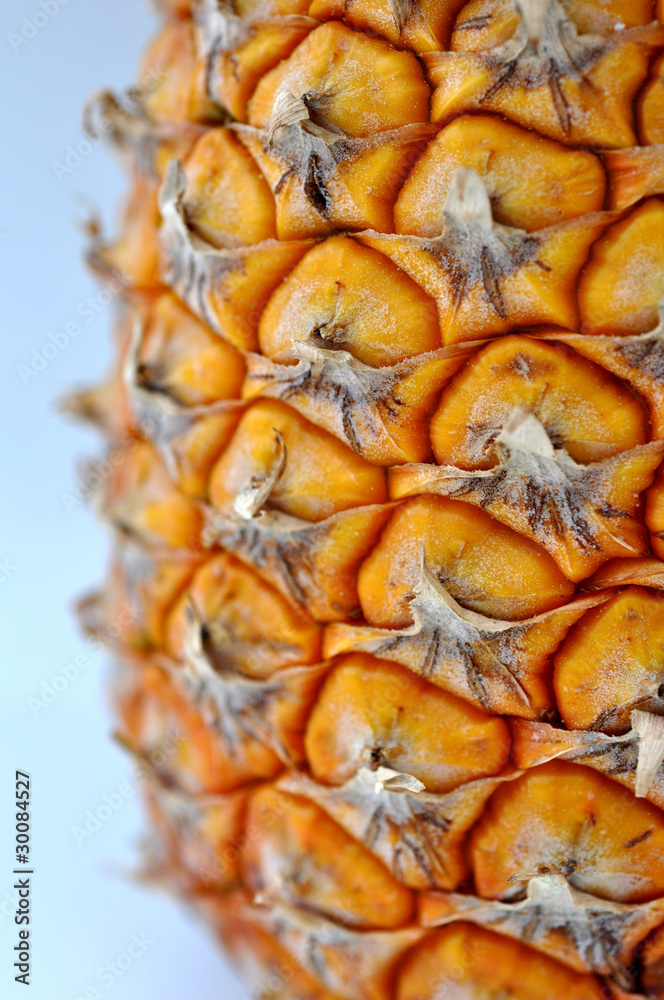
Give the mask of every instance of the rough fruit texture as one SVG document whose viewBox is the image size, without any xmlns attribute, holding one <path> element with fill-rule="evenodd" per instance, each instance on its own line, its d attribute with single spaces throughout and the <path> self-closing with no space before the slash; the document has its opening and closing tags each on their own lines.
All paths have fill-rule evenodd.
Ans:
<svg viewBox="0 0 664 1000">
<path fill-rule="evenodd" d="M 83 621 L 117 656 L 115 696 L 120 741 L 142 762 L 152 836 L 146 872 L 173 886 L 211 923 L 262 1000 L 664 1000 L 664 35 L 663 0 L 160 0 L 164 24 L 146 56 L 139 87 L 124 98 L 102 95 L 95 106 L 127 161 L 131 187 L 121 233 L 111 242 L 96 234 L 89 258 L 103 277 L 122 286 L 116 363 L 105 385 L 71 398 L 71 410 L 100 424 L 110 445 L 97 500 L 116 537 L 108 584 L 81 603 Z"/>
</svg>

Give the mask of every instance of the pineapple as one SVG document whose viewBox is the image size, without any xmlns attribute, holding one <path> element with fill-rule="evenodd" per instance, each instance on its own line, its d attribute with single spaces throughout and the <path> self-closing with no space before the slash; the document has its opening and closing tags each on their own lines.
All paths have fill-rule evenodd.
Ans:
<svg viewBox="0 0 664 1000">
<path fill-rule="evenodd" d="M 145 58 L 140 87 L 121 98 L 99 93 L 88 111 L 105 118 L 128 167 L 131 189 L 119 238 L 95 234 L 89 257 L 102 276 L 123 284 L 115 368 L 103 386 L 77 394 L 69 406 L 103 427 L 113 456 L 97 502 L 115 532 L 115 554 L 107 585 L 81 603 L 84 626 L 107 639 L 118 663 L 114 688 L 119 740 L 148 767 L 145 799 L 152 829 L 145 873 L 168 884 L 211 924 L 262 1000 L 663 1000 L 664 990 L 664 2 L 658 0 L 305 0 L 161 0 L 163 25 Z"/>
</svg>

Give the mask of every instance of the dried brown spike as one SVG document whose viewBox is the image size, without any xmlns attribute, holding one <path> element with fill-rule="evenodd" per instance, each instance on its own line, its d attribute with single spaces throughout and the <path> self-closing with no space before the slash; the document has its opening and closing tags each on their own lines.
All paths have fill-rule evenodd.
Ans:
<svg viewBox="0 0 664 1000">
<path fill-rule="evenodd" d="M 428 422 L 441 387 L 462 365 L 466 355 L 464 348 L 448 348 L 425 354 L 398 364 L 377 369 L 364 364 L 344 350 L 327 350 L 296 341 L 292 346 L 300 361 L 294 365 L 279 365 L 260 355 L 249 355 L 245 395 L 249 398 L 256 396 L 270 396 L 287 402 L 314 423 L 346 442 L 356 453 L 377 464 L 389 465 L 430 456 Z"/>
<path fill-rule="evenodd" d="M 380 766 L 376 771 L 361 769 L 346 785 L 336 788 L 319 785 L 304 776 L 290 775 L 279 781 L 279 787 L 303 795 L 316 802 L 346 830 L 386 864 L 387 868 L 403 883 L 416 889 L 455 888 L 468 877 L 464 848 L 469 829 L 478 818 L 488 798 L 503 778 L 488 778 L 468 783 L 448 793 L 439 795 L 427 793 L 416 779 Z"/>
<path fill-rule="evenodd" d="M 384 254 L 413 278 L 437 302 L 443 344 L 490 337 L 532 324 L 553 323 L 568 329 L 576 326 L 577 314 L 573 294 L 574 285 L 591 243 L 602 232 L 608 220 L 603 214 L 592 214 L 530 233 L 493 223 L 490 201 L 483 182 L 474 170 L 460 167 L 456 171 L 445 206 L 443 232 L 438 236 L 424 238 L 366 232 L 358 235 L 358 239 Z"/>
<path fill-rule="evenodd" d="M 652 442 L 592 464 L 582 465 L 575 462 L 564 449 L 555 449 L 542 424 L 523 408 L 516 408 L 495 440 L 499 457 L 499 464 L 488 470 L 470 471 L 447 466 L 402 466 L 391 471 L 390 494 L 395 499 L 427 492 L 462 500 L 477 505 L 524 536 L 533 539 L 551 554 L 567 578 L 574 581 L 581 581 L 611 557 L 643 555 L 647 550 L 647 539 L 640 519 L 642 494 L 650 485 L 664 454 L 664 442 Z"/>
<path fill-rule="evenodd" d="M 495 47 L 484 50 L 425 53 L 423 58 L 435 89 L 432 100 L 432 119 L 443 123 L 467 111 L 492 111 L 552 138 L 575 145 L 591 144 L 599 147 L 620 148 L 635 144 L 631 103 L 648 72 L 648 50 L 662 44 L 662 28 L 657 25 L 630 28 L 602 36 L 580 35 L 559 0 L 536 1 L 519 7 L 521 17 L 516 31 Z M 617 75 L 622 80 L 619 93 L 612 85 Z"/>
<path fill-rule="evenodd" d="M 338 624 L 326 630 L 324 650 L 328 657 L 342 652 L 359 651 L 402 664 L 428 680 L 490 712 L 535 718 L 551 709 L 552 705 L 545 676 L 549 657 L 569 628 L 589 608 L 607 599 L 603 594 L 581 599 L 525 621 L 500 621 L 462 608 L 424 564 L 408 605 L 415 624 L 401 629 L 384 629 L 361 625 Z"/>
<path fill-rule="evenodd" d="M 197 238 L 188 228 L 182 202 L 186 187 L 186 176 L 179 161 L 171 161 L 160 192 L 159 206 L 163 220 L 161 236 L 166 264 L 165 276 L 177 293 L 208 326 L 242 350 L 255 350 L 257 346 L 256 333 L 261 308 L 273 290 L 304 253 L 310 244 L 306 241 L 281 242 L 268 240 L 247 248 L 219 250 Z"/>
<path fill-rule="evenodd" d="M 460 921 L 469 921 L 522 941 L 527 941 L 528 945 L 556 958 L 578 972 L 590 972 L 613 977 L 624 989 L 633 990 L 638 986 L 633 967 L 636 949 L 651 930 L 659 924 L 664 916 L 664 901 L 659 900 L 635 906 L 610 902 L 573 888 L 561 874 L 548 874 L 529 878 L 525 899 L 518 902 L 487 901 L 471 895 L 432 893 L 422 895 L 420 907 L 421 923 L 428 927 L 442 926 Z"/>
</svg>

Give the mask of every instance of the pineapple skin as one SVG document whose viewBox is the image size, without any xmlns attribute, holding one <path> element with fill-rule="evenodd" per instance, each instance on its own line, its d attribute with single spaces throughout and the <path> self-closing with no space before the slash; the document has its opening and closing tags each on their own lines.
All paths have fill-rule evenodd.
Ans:
<svg viewBox="0 0 664 1000">
<path fill-rule="evenodd" d="M 80 602 L 83 625 L 113 651 L 119 739 L 139 761 L 151 833 L 145 874 L 168 884 L 211 924 L 261 1000 L 615 1000 L 664 998 L 664 301 L 664 9 L 662 0 L 326 0 L 162 0 L 163 23 L 129 95 L 98 94 L 87 111 L 91 126 L 102 117 L 126 163 L 131 186 L 118 238 L 94 238 L 89 259 L 103 278 L 123 285 L 115 367 L 105 384 L 72 397 L 69 409 L 102 427 L 110 449 L 97 498 L 116 540 L 105 587 Z"/>
</svg>

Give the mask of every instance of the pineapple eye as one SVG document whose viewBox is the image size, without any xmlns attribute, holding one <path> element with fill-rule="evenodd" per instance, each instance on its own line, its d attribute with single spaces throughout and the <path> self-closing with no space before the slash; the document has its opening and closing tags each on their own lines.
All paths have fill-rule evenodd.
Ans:
<svg viewBox="0 0 664 1000">
<path fill-rule="evenodd" d="M 248 124 L 262 128 L 268 127 L 274 103 L 279 92 L 285 90 L 298 96 L 307 95 L 314 108 L 314 116 L 319 108 L 325 122 L 353 137 L 366 136 L 418 122 L 428 122 L 430 90 L 420 65 L 412 53 L 391 48 L 384 40 L 354 32 L 339 22 L 330 22 L 314 29 L 289 58 L 263 77 L 248 105 Z"/>
<path fill-rule="evenodd" d="M 589 612 L 570 632 L 555 658 L 554 683 L 562 719 L 569 728 L 599 730 L 617 735 L 629 731 L 631 713 L 635 710 L 658 710 L 657 700 L 664 696 L 664 604 L 662 595 L 644 587 L 632 586 L 619 593 L 600 608 Z"/>
</svg>

